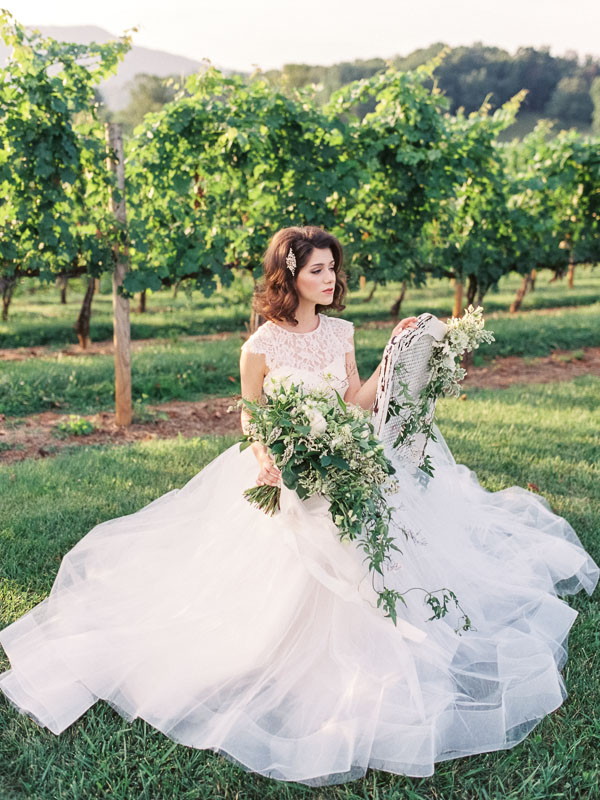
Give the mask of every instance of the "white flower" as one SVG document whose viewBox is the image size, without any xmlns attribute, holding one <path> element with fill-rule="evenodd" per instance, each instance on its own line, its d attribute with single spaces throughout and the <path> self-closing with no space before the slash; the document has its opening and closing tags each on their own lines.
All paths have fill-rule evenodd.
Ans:
<svg viewBox="0 0 600 800">
<path fill-rule="evenodd" d="M 325 418 L 321 413 L 321 412 L 313 408 L 308 408 L 306 411 L 306 415 L 309 421 L 311 435 L 323 434 L 327 428 L 327 423 Z"/>
<path fill-rule="evenodd" d="M 283 389 L 289 389 L 292 382 L 292 375 L 276 375 L 271 377 L 271 383 L 275 391 L 280 391 Z"/>
</svg>

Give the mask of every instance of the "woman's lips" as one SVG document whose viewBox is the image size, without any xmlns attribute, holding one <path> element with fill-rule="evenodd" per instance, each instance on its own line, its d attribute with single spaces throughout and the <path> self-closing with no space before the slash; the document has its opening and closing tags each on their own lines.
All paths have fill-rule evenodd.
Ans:
<svg viewBox="0 0 600 800">
<path fill-rule="evenodd" d="M 331 288 L 329 289 L 323 290 L 324 293 L 333 293 L 333 288 Z"/>
</svg>

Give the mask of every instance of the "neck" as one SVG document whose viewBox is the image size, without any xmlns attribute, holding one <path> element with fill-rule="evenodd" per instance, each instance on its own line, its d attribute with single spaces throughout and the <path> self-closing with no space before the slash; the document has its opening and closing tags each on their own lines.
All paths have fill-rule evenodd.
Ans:
<svg viewBox="0 0 600 800">
<path fill-rule="evenodd" d="M 293 327 L 293 329 L 299 332 L 307 332 L 312 330 L 315 328 L 316 320 L 316 304 L 313 302 L 307 301 L 301 298 L 298 306 L 294 314 L 298 321 L 298 325 Z"/>
</svg>

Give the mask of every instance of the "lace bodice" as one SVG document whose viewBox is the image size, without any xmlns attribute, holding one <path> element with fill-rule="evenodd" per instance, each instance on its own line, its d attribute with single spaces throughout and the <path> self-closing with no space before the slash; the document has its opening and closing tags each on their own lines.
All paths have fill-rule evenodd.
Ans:
<svg viewBox="0 0 600 800">
<path fill-rule="evenodd" d="M 334 397 L 334 389 L 344 396 L 348 383 L 345 360 L 345 355 L 353 350 L 354 325 L 349 321 L 319 313 L 319 326 L 311 332 L 301 333 L 286 330 L 274 322 L 266 321 L 252 334 L 242 346 L 242 351 L 247 351 L 264 354 L 268 371 L 263 383 L 263 390 L 268 394 L 274 378 L 282 379 L 287 378 L 293 382 L 302 382 L 306 388 L 324 389 Z"/>
</svg>

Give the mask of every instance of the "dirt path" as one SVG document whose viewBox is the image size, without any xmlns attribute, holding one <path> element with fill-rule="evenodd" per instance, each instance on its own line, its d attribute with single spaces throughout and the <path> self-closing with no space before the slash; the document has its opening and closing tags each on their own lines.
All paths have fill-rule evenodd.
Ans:
<svg viewBox="0 0 600 800">
<path fill-rule="evenodd" d="M 600 377 L 600 347 L 590 347 L 577 350 L 554 350 L 551 355 L 525 359 L 518 356 L 496 357 L 489 365 L 478 367 L 468 367 L 466 377 L 463 383 L 464 388 L 505 388 L 518 383 L 542 383 L 569 380 L 580 375 L 592 374 Z"/>
<path fill-rule="evenodd" d="M 93 423 L 95 430 L 87 435 L 58 435 L 57 424 L 62 420 L 68 419 L 68 415 L 49 411 L 20 418 L 10 418 L 0 414 L 0 463 L 9 463 L 30 458 L 38 458 L 56 454 L 66 446 L 94 444 L 126 444 L 136 441 L 177 437 L 179 433 L 187 437 L 209 434 L 223 434 L 241 432 L 239 425 L 239 413 L 226 410 L 238 400 L 236 396 L 224 397 L 215 397 L 202 401 L 193 402 L 175 401 L 147 407 L 148 412 L 156 414 L 154 420 L 135 422 L 126 428 L 117 426 L 114 413 L 106 411 L 80 417 Z"/>
<path fill-rule="evenodd" d="M 241 434 L 238 410 L 227 411 L 238 397 L 212 397 L 203 401 L 175 401 L 147 407 L 154 419 L 135 423 L 125 429 L 116 426 L 113 413 L 105 411 L 82 417 L 91 421 L 95 429 L 90 435 L 58 438 L 56 426 L 59 421 L 66 419 L 66 415 L 50 411 L 21 418 L 0 417 L 0 463 L 10 463 L 30 458 L 40 458 L 54 455 L 66 446 L 93 444 L 123 444 L 143 440 L 175 437 L 179 434 L 188 437 L 209 434 Z M 463 383 L 465 393 L 472 388 L 504 388 L 517 383 L 561 381 L 588 374 L 600 376 L 600 346 L 574 351 L 555 350 L 552 355 L 527 360 L 514 356 L 497 358 L 487 366 L 468 368 L 468 373 Z"/>
</svg>

